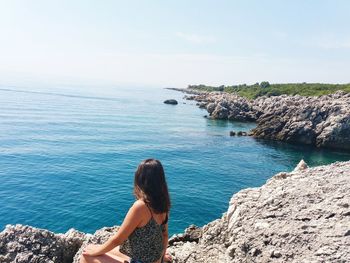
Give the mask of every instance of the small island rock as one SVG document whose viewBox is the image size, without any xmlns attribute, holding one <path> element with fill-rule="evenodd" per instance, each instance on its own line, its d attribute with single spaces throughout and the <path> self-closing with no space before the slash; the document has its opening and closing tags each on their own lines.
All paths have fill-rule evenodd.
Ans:
<svg viewBox="0 0 350 263">
<path fill-rule="evenodd" d="M 176 105 L 179 103 L 174 99 L 167 99 L 169 100 L 165 100 L 164 103 L 167 104 Z"/>
<path fill-rule="evenodd" d="M 236 132 L 232 131 L 230 131 L 230 136 L 235 136 L 236 134 Z"/>
</svg>

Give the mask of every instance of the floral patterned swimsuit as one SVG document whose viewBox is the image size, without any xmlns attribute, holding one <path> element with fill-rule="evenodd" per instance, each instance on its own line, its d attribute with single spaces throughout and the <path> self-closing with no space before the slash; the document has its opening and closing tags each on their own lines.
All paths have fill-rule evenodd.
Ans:
<svg viewBox="0 0 350 263">
<path fill-rule="evenodd" d="M 120 245 L 120 252 L 127 255 L 131 258 L 131 262 L 152 263 L 157 261 L 162 257 L 163 249 L 163 237 L 162 233 L 165 229 L 165 226 L 168 220 L 168 215 L 162 224 L 158 224 L 155 220 L 152 212 L 150 208 L 148 207 L 151 213 L 151 217 L 146 225 L 135 229 L 125 242 Z"/>
</svg>

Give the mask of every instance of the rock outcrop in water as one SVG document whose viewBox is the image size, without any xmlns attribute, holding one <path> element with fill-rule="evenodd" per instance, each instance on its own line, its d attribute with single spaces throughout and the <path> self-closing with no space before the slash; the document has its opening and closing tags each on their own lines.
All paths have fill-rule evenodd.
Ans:
<svg viewBox="0 0 350 263">
<path fill-rule="evenodd" d="M 317 146 L 322 147 L 350 150 L 350 93 L 346 93 L 342 91 L 339 91 L 334 94 L 317 97 L 289 96 L 285 95 L 269 97 L 260 97 L 254 100 L 248 100 L 237 95 L 233 94 L 213 92 L 207 93 L 203 93 L 196 95 L 186 96 L 187 99 L 199 101 L 200 107 L 205 108 L 213 119 L 218 119 L 242 121 L 253 121 L 257 122 L 257 127 L 251 131 L 250 135 L 259 138 L 269 139 Z"/>
<path fill-rule="evenodd" d="M 174 99 L 167 99 L 169 100 L 165 100 L 164 103 L 167 104 L 176 105 L 179 103 Z"/>
<path fill-rule="evenodd" d="M 290 142 L 302 143 L 322 147 L 334 148 L 350 150 L 350 94 L 343 92 L 338 92 L 334 94 L 318 97 L 286 96 L 282 96 L 258 99 L 253 102 L 256 109 L 264 113 L 258 120 L 258 125 L 252 132 L 255 137 L 260 138 L 266 138 Z"/>
<path fill-rule="evenodd" d="M 196 95 L 186 96 L 185 98 L 189 100 L 195 100 L 199 102 L 199 106 L 207 110 L 211 118 L 216 119 L 230 120 L 243 121 L 255 121 L 259 118 L 259 113 L 252 107 L 253 105 L 250 101 L 244 98 L 234 94 L 222 93 L 212 92 L 210 93 L 203 93 Z"/>
<path fill-rule="evenodd" d="M 222 217 L 200 228 L 193 226 L 189 227 L 184 233 L 172 237 L 169 242 L 169 250 L 176 262 L 196 263 L 202 262 L 348 262 L 350 256 L 350 161 L 333 163 L 332 165 L 309 168 L 304 162 L 300 162 L 294 171 L 290 173 L 282 172 L 274 176 L 262 187 L 245 189 L 232 196 L 228 210 Z M 108 239 L 117 229 L 117 227 L 98 230 L 94 235 L 84 234 L 71 229 L 65 234 L 55 234 L 46 230 L 20 225 L 6 227 L 4 231 L 0 233 L 0 262 L 52 262 L 63 263 L 78 262 L 82 249 L 89 243 L 101 243 Z"/>
</svg>

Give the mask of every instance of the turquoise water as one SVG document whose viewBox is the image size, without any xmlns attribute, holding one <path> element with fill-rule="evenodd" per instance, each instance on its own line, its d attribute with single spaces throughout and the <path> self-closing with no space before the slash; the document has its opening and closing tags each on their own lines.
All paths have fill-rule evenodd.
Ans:
<svg viewBox="0 0 350 263">
<path fill-rule="evenodd" d="M 1 86 L 0 94 L 0 229 L 7 224 L 21 223 L 49 229 L 58 232 L 64 232 L 72 227 L 85 232 L 93 232 L 101 227 L 120 224 L 134 198 L 132 194 L 133 173 L 141 160 L 152 157 L 160 159 L 164 165 L 173 205 L 170 220 L 170 233 L 180 232 L 190 224 L 202 225 L 221 216 L 227 209 L 230 196 L 243 188 L 260 186 L 275 173 L 282 171 L 291 171 L 302 157 L 311 165 L 325 164 L 338 160 L 350 160 L 350 154 L 273 142 L 259 141 L 249 137 L 228 137 L 229 130 L 248 130 L 255 125 L 209 120 L 202 117 L 207 112 L 196 107 L 192 101 L 182 101 L 183 94 L 171 90 L 151 88 L 106 88 L 100 89 L 54 88 L 48 89 L 7 87 Z M 164 99 L 176 98 L 180 103 L 175 106 L 162 104 Z"/>
</svg>

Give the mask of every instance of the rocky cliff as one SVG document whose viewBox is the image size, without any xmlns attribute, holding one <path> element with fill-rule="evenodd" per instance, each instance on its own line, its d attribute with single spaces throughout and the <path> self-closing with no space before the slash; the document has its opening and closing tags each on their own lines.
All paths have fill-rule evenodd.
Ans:
<svg viewBox="0 0 350 263">
<path fill-rule="evenodd" d="M 212 222 L 202 228 L 201 238 L 197 241 L 179 241 L 174 243 L 171 250 L 176 262 L 315 262 L 349 262 L 350 257 L 350 162 L 345 162 L 308 169 L 305 164 L 301 164 L 291 173 L 280 173 L 271 178 L 263 187 L 242 190 L 233 196 L 230 202 L 229 208 L 222 218 Z"/>
<path fill-rule="evenodd" d="M 74 256 L 82 245 L 86 235 L 73 229 L 64 234 L 56 234 L 47 230 L 35 228 L 30 226 L 16 225 L 8 225 L 0 234 L 0 263 L 10 263 L 14 262 L 19 263 L 29 263 L 27 262 L 39 263 L 43 262 L 48 263 L 71 263 Z"/>
<path fill-rule="evenodd" d="M 192 226 L 183 233 L 172 237 L 169 242 L 170 250 L 175 262 L 273 262 L 350 262 L 350 161 L 312 168 L 308 168 L 302 161 L 292 173 L 283 172 L 273 176 L 263 187 L 246 189 L 235 194 L 230 201 L 228 210 L 222 217 L 200 228 Z M 55 234 L 48 231 L 20 225 L 6 227 L 4 231 L 0 233 L 0 262 L 72 262 L 75 253 L 74 262 L 78 262 L 79 256 L 83 246 L 90 242 L 95 243 L 101 243 L 111 235 L 117 228 L 104 228 L 98 231 L 93 235 L 88 235 L 72 230 L 64 234 Z"/>
<path fill-rule="evenodd" d="M 286 96 L 268 97 L 260 98 L 254 101 L 254 108 L 258 111 L 264 113 L 259 117 L 257 126 L 251 133 L 258 138 L 266 138 L 290 142 L 302 143 L 322 147 L 334 148 L 350 150 L 350 94 L 341 91 L 334 94 L 318 97 Z"/>
<path fill-rule="evenodd" d="M 278 140 L 293 143 L 298 143 L 312 145 L 319 147 L 335 148 L 339 149 L 350 150 L 350 93 L 346 93 L 342 91 L 339 91 L 334 94 L 317 97 L 289 96 L 285 95 L 269 97 L 264 96 L 253 100 L 249 100 L 234 94 L 211 92 L 186 96 L 187 99 L 198 101 L 198 106 L 204 108 L 208 111 L 210 118 L 219 119 L 241 121 L 253 121 L 257 122 L 257 127 L 251 131 L 250 135 L 259 138 Z"/>
</svg>

